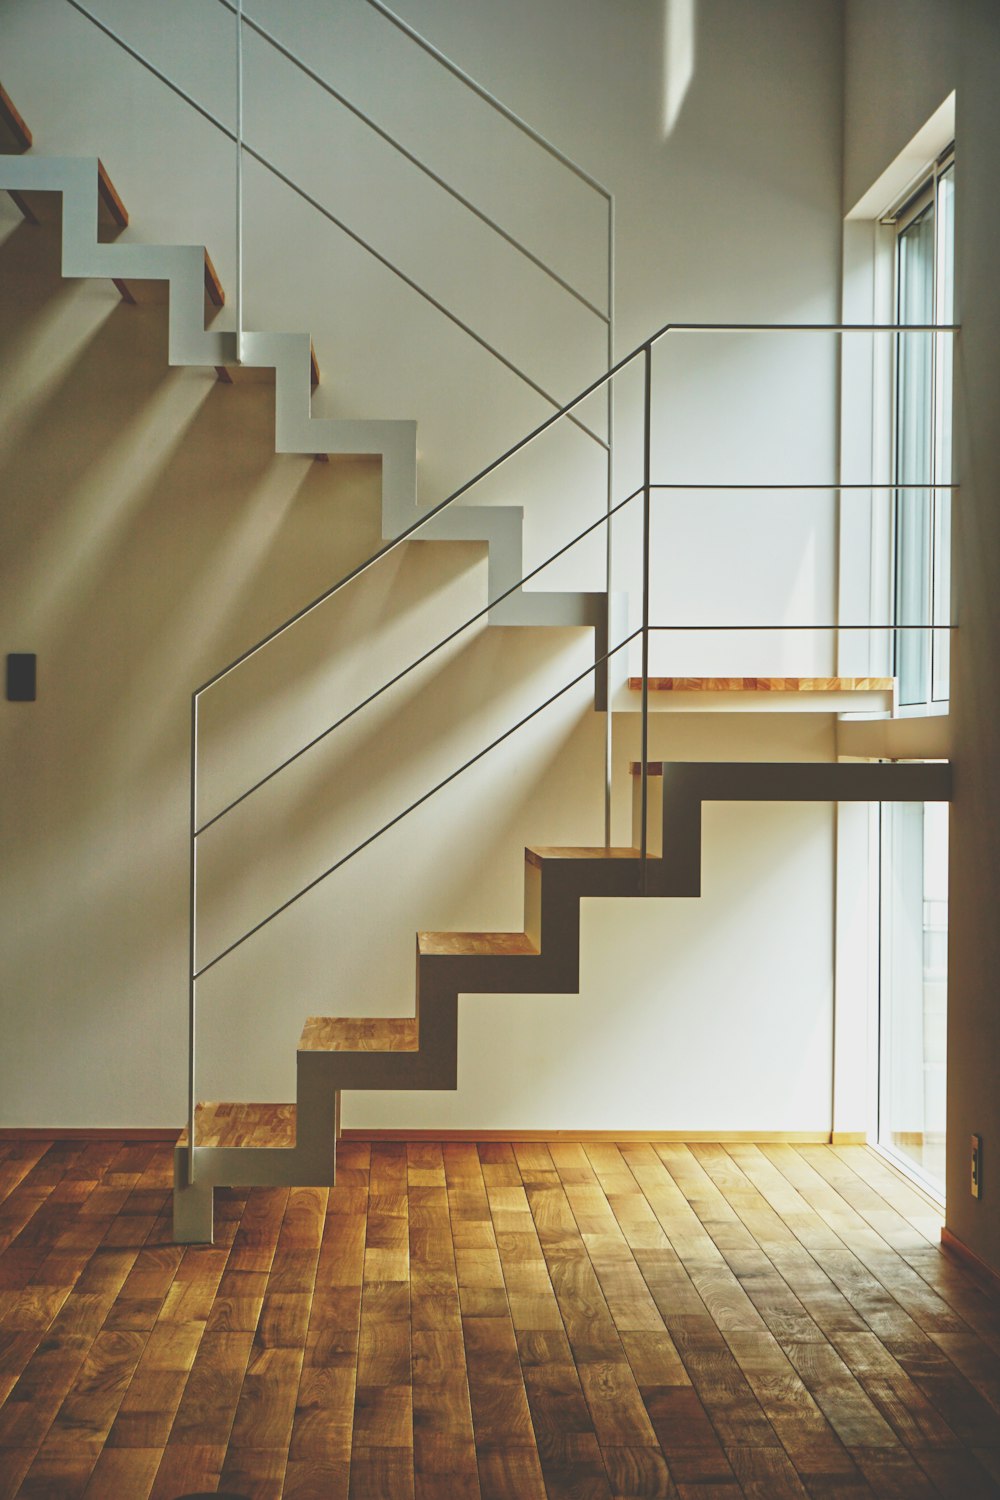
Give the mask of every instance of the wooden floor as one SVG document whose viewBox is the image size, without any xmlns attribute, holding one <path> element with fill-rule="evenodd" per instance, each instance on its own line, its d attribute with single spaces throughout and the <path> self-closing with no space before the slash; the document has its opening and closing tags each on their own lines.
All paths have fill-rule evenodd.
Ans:
<svg viewBox="0 0 1000 1500">
<path fill-rule="evenodd" d="M 353 1500 L 514 1500 L 673 1496 L 701 1500 L 947 1496 L 960 1500 L 1000 1495 L 1000 1305 L 937 1246 L 938 1222 L 925 1201 L 865 1148 L 622 1144 L 345 1144 L 336 1189 L 267 1189 L 219 1194 L 217 1246 L 179 1249 L 168 1242 L 170 1151 L 163 1145 L 0 1144 L 0 1497 L 172 1500 L 198 1491 Z"/>
</svg>

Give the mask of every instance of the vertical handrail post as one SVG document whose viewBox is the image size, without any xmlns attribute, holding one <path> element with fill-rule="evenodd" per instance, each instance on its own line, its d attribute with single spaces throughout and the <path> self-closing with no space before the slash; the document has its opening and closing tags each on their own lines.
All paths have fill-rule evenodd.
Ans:
<svg viewBox="0 0 1000 1500">
<path fill-rule="evenodd" d="M 244 93 L 243 26 L 243 0 L 236 0 L 236 233 L 236 363 L 242 363 L 243 351 L 243 309 L 244 305 L 243 288 L 244 260 L 244 190 L 243 185 Z"/>
<path fill-rule="evenodd" d="M 189 954 L 188 977 L 188 1168 L 187 1177 L 189 1184 L 194 1182 L 195 1143 L 197 962 L 197 831 L 198 793 L 197 767 L 199 694 L 195 691 L 191 699 L 190 732 L 190 802 L 189 825 Z"/>
<path fill-rule="evenodd" d="M 651 533 L 651 400 L 652 378 L 652 343 L 644 345 L 643 448 L 643 519 L 641 669 L 642 675 L 641 718 L 641 835 L 640 850 L 641 872 L 641 895 L 647 895 L 648 832 L 647 828 L 648 796 L 649 637 L 649 602 Z"/>
<path fill-rule="evenodd" d="M 606 382 L 606 431 L 607 439 L 606 468 L 606 651 L 612 650 L 613 613 L 612 603 L 613 561 L 612 516 L 614 488 L 614 410 L 613 377 Z M 612 843 L 613 706 L 611 699 L 611 660 L 609 656 L 604 666 L 606 685 L 605 768 L 605 848 L 610 850 Z M 608 197 L 608 230 L 607 261 L 608 271 L 607 294 L 607 367 L 610 371 L 614 366 L 615 229 L 614 197 Z"/>
</svg>

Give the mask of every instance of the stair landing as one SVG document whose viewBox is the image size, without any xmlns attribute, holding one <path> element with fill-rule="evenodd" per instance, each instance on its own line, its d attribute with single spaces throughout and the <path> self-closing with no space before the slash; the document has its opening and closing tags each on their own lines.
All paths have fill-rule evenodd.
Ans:
<svg viewBox="0 0 1000 1500">
<path fill-rule="evenodd" d="M 890 677 L 707 677 L 652 677 L 646 678 L 650 708 L 658 712 L 864 712 L 889 712 L 893 708 L 894 679 Z M 628 692 L 623 696 L 621 706 L 635 710 L 644 683 L 642 677 L 632 676 L 627 679 Z"/>
</svg>

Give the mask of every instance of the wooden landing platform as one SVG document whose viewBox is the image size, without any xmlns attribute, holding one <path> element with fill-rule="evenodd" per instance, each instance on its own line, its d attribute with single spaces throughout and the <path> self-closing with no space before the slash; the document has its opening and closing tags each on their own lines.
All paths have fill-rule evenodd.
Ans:
<svg viewBox="0 0 1000 1500">
<path fill-rule="evenodd" d="M 884 692 L 892 690 L 894 679 L 882 677 L 650 677 L 647 681 L 650 692 L 759 692 L 794 693 Z M 642 691 L 642 677 L 628 677 L 628 689 Z"/>
</svg>

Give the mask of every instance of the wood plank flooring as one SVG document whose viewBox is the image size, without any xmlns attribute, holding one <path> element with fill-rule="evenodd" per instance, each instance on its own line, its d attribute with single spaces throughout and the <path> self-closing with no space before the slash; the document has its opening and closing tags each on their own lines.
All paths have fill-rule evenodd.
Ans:
<svg viewBox="0 0 1000 1500">
<path fill-rule="evenodd" d="M 615 1496 L 694 1500 L 870 1500 L 1000 1496 L 1000 1302 L 938 1248 L 939 1221 L 924 1199 L 865 1147 L 558 1142 L 544 1143 L 342 1143 L 336 1189 L 267 1189 L 218 1194 L 216 1246 L 180 1248 L 169 1243 L 171 1149 L 158 1143 L 0 1143 L 0 1500 L 167 1500 L 207 1491 L 271 1500 L 615 1500 Z"/>
</svg>

